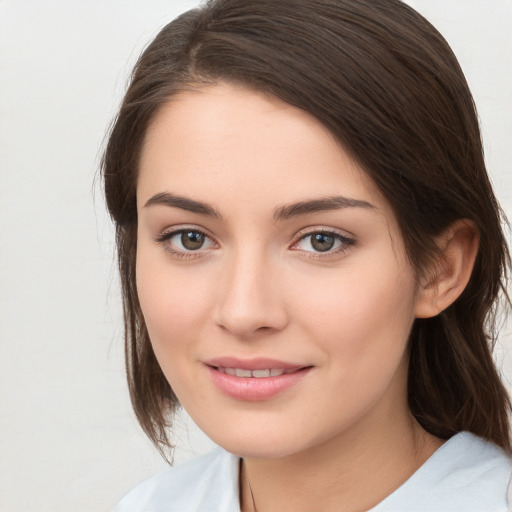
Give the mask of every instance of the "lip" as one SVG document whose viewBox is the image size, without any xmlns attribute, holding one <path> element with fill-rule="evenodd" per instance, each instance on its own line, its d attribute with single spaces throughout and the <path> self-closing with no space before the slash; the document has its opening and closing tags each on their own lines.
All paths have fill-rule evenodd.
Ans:
<svg viewBox="0 0 512 512">
<path fill-rule="evenodd" d="M 207 366 L 213 367 L 238 368 L 248 370 L 257 370 L 272 369 L 297 370 L 305 367 L 306 365 L 281 361 L 276 359 L 268 358 L 261 358 L 242 359 L 234 357 L 223 357 L 219 358 L 215 358 L 204 362 Z"/>
<path fill-rule="evenodd" d="M 270 399 L 299 383 L 309 372 L 313 367 L 264 358 L 248 359 L 242 359 L 228 357 L 209 360 L 204 363 L 214 385 L 223 393 L 232 398 L 247 401 L 261 401 Z M 216 368 L 235 368 L 245 370 L 254 370 L 277 369 L 285 370 L 288 372 L 281 375 L 265 377 L 239 377 L 227 374 Z"/>
</svg>

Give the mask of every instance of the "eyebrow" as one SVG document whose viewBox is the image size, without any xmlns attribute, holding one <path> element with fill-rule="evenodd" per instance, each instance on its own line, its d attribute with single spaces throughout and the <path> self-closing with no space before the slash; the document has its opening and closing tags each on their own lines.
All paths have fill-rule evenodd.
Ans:
<svg viewBox="0 0 512 512">
<path fill-rule="evenodd" d="M 274 219 L 277 221 L 290 219 L 292 217 L 333 210 L 336 210 L 348 208 L 354 208 L 375 209 L 375 206 L 366 201 L 344 197 L 345 196 L 332 196 L 319 199 L 307 200 L 280 207 L 275 210 L 274 215 Z"/>
<path fill-rule="evenodd" d="M 144 207 L 147 207 L 155 205 L 161 205 L 178 208 L 202 215 L 218 218 L 221 217 L 220 213 L 210 205 L 206 203 L 193 200 L 192 199 L 164 192 L 165 193 L 159 193 L 153 196 L 145 203 Z"/>
<path fill-rule="evenodd" d="M 348 208 L 353 208 L 376 209 L 373 205 L 367 201 L 344 197 L 345 196 L 332 196 L 318 199 L 306 200 L 279 207 L 275 209 L 273 217 L 275 221 L 280 221 L 287 220 L 293 217 L 326 211 L 337 210 Z M 198 201 L 185 197 L 165 192 L 153 195 L 144 205 L 144 207 L 159 205 L 178 208 L 202 215 L 217 218 L 222 218 L 222 215 L 214 207 L 207 203 Z"/>
</svg>

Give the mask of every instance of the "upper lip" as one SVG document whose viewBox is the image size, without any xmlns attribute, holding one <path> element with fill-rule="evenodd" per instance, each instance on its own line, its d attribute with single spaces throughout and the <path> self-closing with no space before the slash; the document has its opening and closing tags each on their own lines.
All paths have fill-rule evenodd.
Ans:
<svg viewBox="0 0 512 512">
<path fill-rule="evenodd" d="M 287 370 L 299 369 L 307 367 L 311 365 L 306 365 L 281 361 L 276 359 L 260 357 L 258 358 L 242 359 L 234 357 L 221 357 L 217 358 L 213 358 L 203 362 L 210 367 L 235 368 L 249 370 L 282 369 Z"/>
</svg>

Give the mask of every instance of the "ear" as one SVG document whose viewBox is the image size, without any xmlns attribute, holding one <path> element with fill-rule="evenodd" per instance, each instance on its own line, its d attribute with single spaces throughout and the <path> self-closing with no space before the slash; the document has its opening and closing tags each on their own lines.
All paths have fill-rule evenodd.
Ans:
<svg viewBox="0 0 512 512">
<path fill-rule="evenodd" d="M 462 293 L 470 279 L 478 251 L 479 241 L 479 235 L 478 230 L 472 221 L 464 219 L 455 222 L 440 235 L 436 241 L 440 251 L 439 257 L 433 266 L 433 270 L 420 283 L 415 311 L 416 318 L 427 318 L 434 317 L 452 304 Z"/>
</svg>

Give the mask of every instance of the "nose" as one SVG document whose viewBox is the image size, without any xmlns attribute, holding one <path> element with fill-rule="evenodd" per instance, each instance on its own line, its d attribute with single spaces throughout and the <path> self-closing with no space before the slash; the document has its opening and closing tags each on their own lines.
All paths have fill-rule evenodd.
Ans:
<svg viewBox="0 0 512 512">
<path fill-rule="evenodd" d="M 248 256 L 241 256 L 228 263 L 218 291 L 218 297 L 216 317 L 217 325 L 239 339 L 247 339 L 280 331 L 285 328 L 288 323 L 288 314 L 284 299 L 285 291 L 279 278 L 279 271 L 273 264 L 263 257 Z"/>
</svg>

